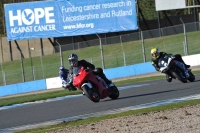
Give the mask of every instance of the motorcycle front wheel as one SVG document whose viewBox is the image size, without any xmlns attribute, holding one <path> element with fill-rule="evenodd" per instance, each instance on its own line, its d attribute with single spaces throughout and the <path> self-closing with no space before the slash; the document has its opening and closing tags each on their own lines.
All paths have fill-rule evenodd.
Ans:
<svg viewBox="0 0 200 133">
<path fill-rule="evenodd" d="M 83 88 L 82 88 L 86 96 L 92 101 L 96 103 L 100 101 L 100 97 L 97 91 L 93 91 L 96 89 L 92 89 L 87 86 L 83 86 Z"/>
<path fill-rule="evenodd" d="M 191 73 L 193 72 L 189 72 L 189 76 L 190 75 L 188 79 L 190 82 L 194 82 L 195 78 L 195 76 Z"/>
</svg>

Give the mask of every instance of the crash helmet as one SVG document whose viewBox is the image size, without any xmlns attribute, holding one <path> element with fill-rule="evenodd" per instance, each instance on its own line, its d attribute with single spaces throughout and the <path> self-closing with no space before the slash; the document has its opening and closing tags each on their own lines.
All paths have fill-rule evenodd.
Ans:
<svg viewBox="0 0 200 133">
<path fill-rule="evenodd" d="M 156 59 L 159 58 L 160 54 L 159 50 L 157 49 L 159 48 L 153 48 L 152 47 L 151 52 L 152 57 Z"/>
<path fill-rule="evenodd" d="M 78 62 L 78 56 L 75 54 L 73 53 L 69 55 L 68 58 L 69 64 L 72 66 L 76 66 Z"/>
<path fill-rule="evenodd" d="M 65 68 L 64 66 L 60 66 L 59 68 L 62 72 Z"/>
</svg>

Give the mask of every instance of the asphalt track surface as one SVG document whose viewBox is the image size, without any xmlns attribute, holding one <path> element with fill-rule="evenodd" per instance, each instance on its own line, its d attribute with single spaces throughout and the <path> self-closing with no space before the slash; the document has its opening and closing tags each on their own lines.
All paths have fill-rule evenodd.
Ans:
<svg viewBox="0 0 200 133">
<path fill-rule="evenodd" d="M 103 99 L 98 103 L 94 103 L 89 100 L 86 96 L 79 96 L 75 98 L 66 98 L 61 100 L 51 101 L 44 101 L 32 104 L 29 104 L 12 108 L 4 109 L 0 110 L 0 129 L 8 129 L 13 127 L 17 127 L 45 122 L 65 118 L 76 116 L 93 113 L 98 112 L 111 110 L 116 109 L 133 106 L 143 104 L 166 100 L 200 94 L 200 75 L 195 75 L 196 79 L 194 82 L 182 83 L 180 81 L 174 80 L 170 83 L 169 83 L 164 79 L 144 82 L 132 84 L 128 84 L 123 86 L 118 86 L 120 90 L 120 97 L 116 100 L 112 100 L 109 98 Z"/>
</svg>

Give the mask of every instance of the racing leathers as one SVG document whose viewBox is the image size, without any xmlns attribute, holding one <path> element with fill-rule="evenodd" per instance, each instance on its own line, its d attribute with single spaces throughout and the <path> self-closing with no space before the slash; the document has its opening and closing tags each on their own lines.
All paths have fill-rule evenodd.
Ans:
<svg viewBox="0 0 200 133">
<path fill-rule="evenodd" d="M 66 84 L 68 79 L 69 70 L 68 69 L 64 69 L 59 71 L 59 76 L 62 81 L 62 85 Z"/>
<path fill-rule="evenodd" d="M 76 67 L 84 66 L 83 67 L 85 68 L 83 69 L 88 69 L 88 68 L 92 70 L 93 70 L 94 74 L 95 74 L 101 77 L 108 85 L 111 84 L 111 81 L 107 79 L 107 78 L 103 72 L 104 71 L 100 68 L 96 68 L 96 70 L 94 65 L 90 63 L 85 60 L 79 60 Z M 70 74 L 73 74 L 73 68 L 76 66 L 71 66 L 69 70 Z"/>
<path fill-rule="evenodd" d="M 160 51 L 159 56 L 158 58 L 152 58 L 151 62 L 153 66 L 154 66 L 157 71 L 160 71 L 160 66 L 159 68 L 158 62 L 160 58 L 165 56 L 165 55 L 173 57 L 176 61 L 181 62 L 176 64 L 176 65 L 182 69 L 183 69 L 186 75 L 187 76 L 188 76 L 188 72 L 187 68 L 191 67 L 190 66 L 185 64 L 185 63 L 182 59 L 181 55 L 179 54 L 174 55 L 165 53 L 166 52 L 161 52 Z M 167 80 L 171 80 L 171 76 L 170 78 L 169 75 L 166 74 L 166 78 Z"/>
</svg>

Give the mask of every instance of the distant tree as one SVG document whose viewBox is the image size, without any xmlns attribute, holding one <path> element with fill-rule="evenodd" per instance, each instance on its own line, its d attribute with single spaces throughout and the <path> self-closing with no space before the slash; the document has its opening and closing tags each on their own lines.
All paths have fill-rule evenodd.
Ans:
<svg viewBox="0 0 200 133">
<path fill-rule="evenodd" d="M 146 20 L 152 20 L 157 19 L 157 14 L 155 4 L 155 0 L 137 0 L 138 6 L 141 10 Z M 193 12 L 193 8 L 185 8 L 187 9 L 182 9 L 170 10 L 166 10 L 165 13 L 169 16 L 174 16 L 188 14 L 192 14 Z M 186 2 L 186 6 L 192 6 L 193 4 L 193 0 L 187 0 Z M 162 19 L 164 16 L 161 12 L 161 15 L 160 13 Z M 141 19 L 141 14 L 140 17 Z"/>
</svg>

